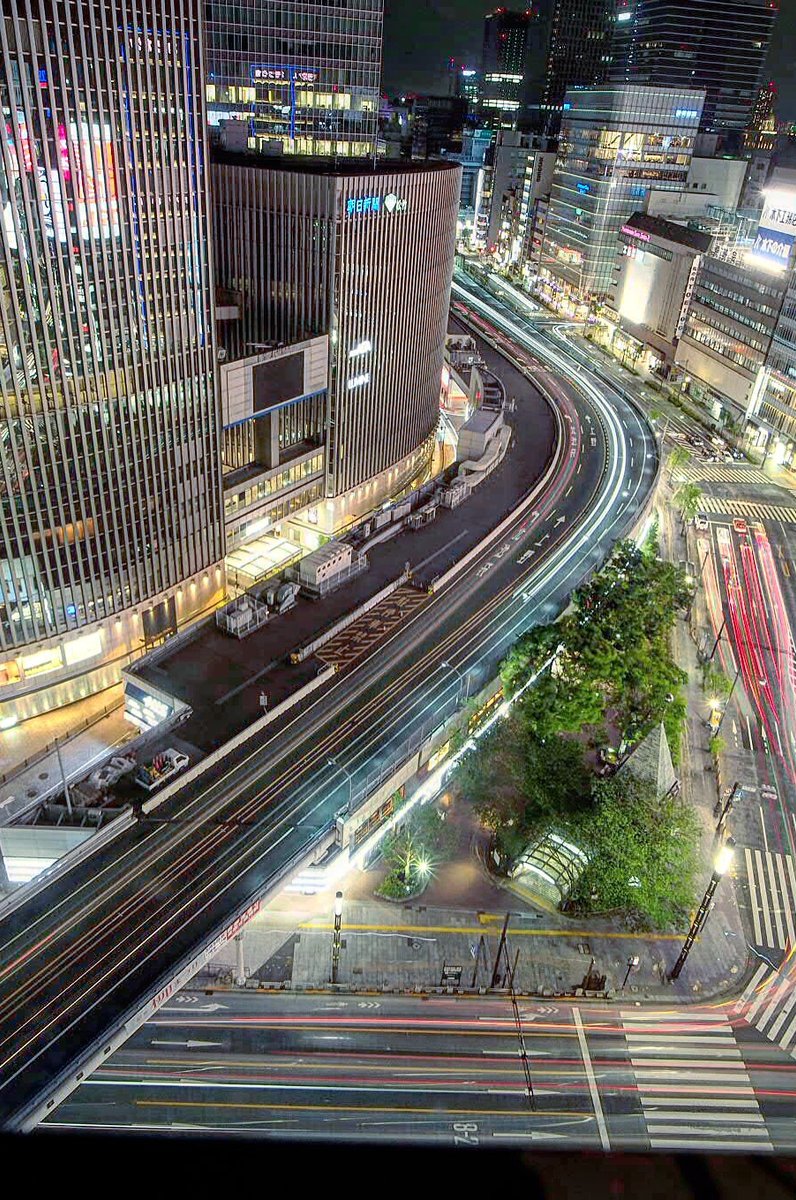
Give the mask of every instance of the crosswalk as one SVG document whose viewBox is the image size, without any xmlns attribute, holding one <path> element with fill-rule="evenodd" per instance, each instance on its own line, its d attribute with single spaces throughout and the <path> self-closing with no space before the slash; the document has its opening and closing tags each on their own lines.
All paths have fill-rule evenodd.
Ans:
<svg viewBox="0 0 796 1200">
<path fill-rule="evenodd" d="M 760 521 L 766 520 L 778 520 L 785 523 L 796 523 L 796 507 L 731 499 L 726 499 L 707 494 L 703 494 L 699 501 L 700 507 L 704 512 L 725 514 L 730 518 L 738 516 Z"/>
<path fill-rule="evenodd" d="M 728 1014 L 712 1010 L 697 1012 L 685 1008 L 674 1012 L 624 1011 L 620 1014 L 651 1149 L 670 1151 L 695 1150 L 770 1151 L 773 1147 Z"/>
<path fill-rule="evenodd" d="M 757 968 L 732 1011 L 791 1056 L 796 1057 L 796 979 L 771 967 L 769 963 L 763 962 Z"/>
<path fill-rule="evenodd" d="M 792 856 L 745 847 L 744 855 L 755 943 L 761 947 L 785 949 L 796 945 L 796 873 Z"/>
<path fill-rule="evenodd" d="M 692 463 L 682 467 L 676 468 L 676 477 L 695 482 L 702 481 L 711 482 L 736 483 L 740 482 L 761 485 L 770 485 L 772 480 L 756 467 L 725 464 Z"/>
</svg>

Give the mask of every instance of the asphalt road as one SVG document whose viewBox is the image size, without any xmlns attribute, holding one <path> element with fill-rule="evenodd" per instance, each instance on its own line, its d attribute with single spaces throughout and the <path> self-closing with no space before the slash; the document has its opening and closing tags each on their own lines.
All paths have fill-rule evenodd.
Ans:
<svg viewBox="0 0 796 1200">
<path fill-rule="evenodd" d="M 582 1149 L 761 1152 L 793 1150 L 796 1140 L 792 1111 L 796 1064 L 721 1005 L 652 1011 L 618 1005 L 596 1007 L 518 1000 L 519 1028 L 510 1001 L 493 998 L 262 994 L 184 992 L 178 995 L 90 1080 L 76 1091 L 42 1128 L 219 1131 L 229 1134 L 383 1142 L 437 1143 L 464 1148 L 506 1145 Z M 527 1078 L 520 1055 L 520 1027 L 528 1068 Z"/>
<path fill-rule="evenodd" d="M 571 591 L 600 562 L 642 504 L 654 477 L 657 450 L 642 419 L 622 398 L 591 382 L 584 370 L 566 380 L 567 364 L 560 354 L 543 348 L 511 317 L 490 308 L 490 328 L 502 327 L 496 343 L 527 361 L 529 352 L 544 354 L 551 367 L 529 364 L 534 383 L 555 397 L 563 427 L 562 449 L 536 508 L 513 523 L 496 546 L 476 557 L 449 588 L 439 593 L 381 647 L 268 732 L 261 744 L 249 746 L 157 809 L 156 819 L 142 822 L 22 906 L 0 925 L 0 1123 L 16 1127 L 58 1080 L 65 1085 L 123 1022 L 142 1010 L 151 1011 L 176 968 L 209 943 L 250 899 L 276 885 L 331 823 L 348 792 L 339 764 L 357 781 L 382 778 L 486 680 L 520 631 L 560 610 Z M 522 420 L 522 392 L 518 393 L 517 420 Z"/>
</svg>

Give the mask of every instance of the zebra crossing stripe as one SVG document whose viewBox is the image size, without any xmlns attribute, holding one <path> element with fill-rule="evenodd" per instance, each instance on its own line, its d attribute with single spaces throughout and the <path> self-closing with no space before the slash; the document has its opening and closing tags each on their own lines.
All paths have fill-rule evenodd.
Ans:
<svg viewBox="0 0 796 1200">
<path fill-rule="evenodd" d="M 793 990 L 783 1006 L 781 1011 L 772 1025 L 767 1034 L 772 1041 L 776 1040 L 782 1027 L 793 1008 L 796 1001 L 796 988 Z"/>
<path fill-rule="evenodd" d="M 793 916 L 796 905 L 796 878 L 792 856 L 747 848 L 743 851 L 749 890 L 754 937 L 757 944 L 785 950 L 789 946 L 796 946 L 796 921 Z"/>
<path fill-rule="evenodd" d="M 755 941 L 758 944 L 762 944 L 763 940 L 760 919 L 757 893 L 752 866 L 752 857 L 750 847 L 745 848 L 745 856 L 747 871 L 747 877 L 750 894 L 751 908 Z M 765 965 L 760 968 L 761 972 L 765 970 Z"/>
<path fill-rule="evenodd" d="M 745 1005 L 752 993 L 761 981 L 763 977 L 771 968 L 766 963 L 761 963 L 757 968 L 735 1005 L 733 1009 L 733 1013 L 739 1013 Z"/>
<path fill-rule="evenodd" d="M 792 985 L 791 981 L 786 977 L 779 986 L 771 989 L 772 995 L 769 1003 L 759 1018 L 755 1023 L 755 1027 L 761 1032 L 765 1032 L 765 1028 L 774 1013 L 777 1006 L 780 1001 Z"/>
<path fill-rule="evenodd" d="M 621 1013 L 627 1047 L 650 1148 L 664 1150 L 772 1150 L 769 1134 L 728 1013 L 682 1013 L 682 1020 L 671 1014 L 648 1015 Z M 747 985 L 744 999 L 750 995 L 764 975 L 758 969 Z M 694 1082 L 682 1083 L 686 1068 Z"/>
<path fill-rule="evenodd" d="M 776 863 L 780 884 L 780 895 L 786 898 L 783 909 L 787 931 L 787 939 L 786 944 L 792 946 L 796 944 L 796 930 L 794 930 L 793 916 L 788 901 L 789 896 L 796 896 L 796 890 L 789 892 L 786 880 L 785 869 L 785 859 L 790 863 L 790 856 L 777 855 Z"/>
</svg>

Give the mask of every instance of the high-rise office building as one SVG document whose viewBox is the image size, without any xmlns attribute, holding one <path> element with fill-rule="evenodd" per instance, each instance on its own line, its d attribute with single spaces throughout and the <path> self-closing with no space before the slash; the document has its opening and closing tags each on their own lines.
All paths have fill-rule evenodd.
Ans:
<svg viewBox="0 0 796 1200">
<path fill-rule="evenodd" d="M 702 118 L 702 131 L 727 136 L 732 144 L 749 124 L 763 75 L 765 60 L 778 10 L 777 0 L 618 0 L 612 81 L 680 88 L 702 88 L 707 93 Z"/>
<path fill-rule="evenodd" d="M 494 128 L 515 128 L 521 113 L 523 102 L 528 32 L 531 15 L 529 11 L 514 12 L 499 8 L 485 17 L 479 105 L 480 115 L 485 124 Z"/>
<path fill-rule="evenodd" d="M 159 0 L 148 5 L 145 26 L 134 21 L 128 5 L 111 0 L 4 0 L 0 71 L 4 132 L 0 145 L 0 689 L 0 721 L 4 727 L 113 683 L 130 657 L 210 607 L 221 591 L 222 538 L 205 161 L 205 116 L 202 95 L 202 18 L 200 0 Z"/>
<path fill-rule="evenodd" d="M 297 371 L 295 391 L 285 391 L 292 420 L 301 426 L 305 439 L 326 445 L 325 502 L 318 506 L 317 529 L 329 534 L 405 490 L 428 472 L 439 414 L 439 392 L 453 265 L 461 170 L 456 162 L 361 164 L 219 153 L 212 165 L 217 280 L 235 299 L 236 319 L 223 324 L 221 336 L 228 363 L 259 353 L 272 345 L 326 337 L 328 344 L 327 370 L 312 376 L 327 381 L 319 410 L 320 387 L 307 388 L 308 370 Z M 250 423 L 254 427 L 269 408 L 265 401 L 257 405 L 256 380 Z"/>
<path fill-rule="evenodd" d="M 607 81 L 610 69 L 616 0 L 537 0 L 533 7 L 527 35 L 527 61 L 524 86 L 524 114 L 520 121 L 536 132 L 552 135 L 558 133 L 565 93 L 570 88 L 577 86 L 596 86 Z"/>
<path fill-rule="evenodd" d="M 347 0 L 346 4 L 315 0 L 207 0 L 206 52 L 207 104 L 210 123 L 227 147 L 300 154 L 359 157 L 376 154 L 382 50 L 383 0 Z"/>
<path fill-rule="evenodd" d="M 618 237 L 627 218 L 643 206 L 650 189 L 682 191 L 686 183 L 704 99 L 703 91 L 647 87 L 620 86 L 569 91 L 564 99 L 558 158 L 554 172 L 541 259 L 542 275 L 546 278 L 549 298 L 570 307 L 613 295 Z"/>
</svg>

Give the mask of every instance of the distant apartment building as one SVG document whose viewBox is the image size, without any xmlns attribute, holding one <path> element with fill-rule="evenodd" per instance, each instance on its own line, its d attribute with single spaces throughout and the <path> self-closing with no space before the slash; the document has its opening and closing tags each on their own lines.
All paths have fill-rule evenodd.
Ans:
<svg viewBox="0 0 796 1200">
<path fill-rule="evenodd" d="M 532 9 L 528 27 L 521 127 L 548 136 L 556 136 L 561 122 L 565 95 L 572 87 L 592 87 L 604 84 L 609 76 L 615 15 L 615 0 L 537 0 Z"/>
<path fill-rule="evenodd" d="M 301 0 L 288 4 L 280 0 L 207 0 L 205 71 L 208 116 L 212 132 L 227 148 L 289 154 L 358 157 L 376 154 L 382 51 L 383 0 L 350 0 L 344 5 L 334 5 L 322 0 Z"/>
<path fill-rule="evenodd" d="M 635 211 L 643 208 L 651 189 L 683 191 L 687 180 L 704 98 L 704 92 L 656 87 L 615 86 L 568 91 L 563 104 L 564 111 L 541 256 L 540 293 L 553 304 L 569 312 L 585 311 L 591 301 L 613 298 L 616 256 L 621 228 Z"/>
</svg>

